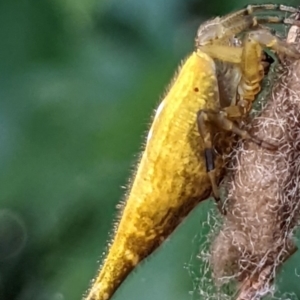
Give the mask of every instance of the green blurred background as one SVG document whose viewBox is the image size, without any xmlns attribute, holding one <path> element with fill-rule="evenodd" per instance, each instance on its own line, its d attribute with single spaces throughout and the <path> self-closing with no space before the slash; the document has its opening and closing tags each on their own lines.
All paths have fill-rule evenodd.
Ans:
<svg viewBox="0 0 300 300">
<path fill-rule="evenodd" d="M 245 1 L 146 0 L 89 0 L 15 1 L 1 0 L 0 5 L 0 38 L 1 42 L 0 59 L 0 199 L 0 300 L 59 300 L 80 299 L 97 271 L 110 238 L 114 221 L 118 215 L 116 206 L 123 198 L 124 190 L 142 146 L 152 113 L 179 64 L 193 49 L 194 39 L 198 25 L 207 18 L 226 13 L 250 3 Z M 203 299 L 197 289 L 199 262 L 197 256 L 203 236 L 202 224 L 206 219 L 210 203 L 205 203 L 194 210 L 179 229 L 149 258 L 133 272 L 115 295 L 113 300 L 168 300 Z M 295 255 L 281 273 L 280 280 L 283 291 L 293 291 L 300 296 L 299 278 L 295 274 L 295 268 L 300 269 Z M 298 4 L 294 1 L 285 4 Z"/>
</svg>

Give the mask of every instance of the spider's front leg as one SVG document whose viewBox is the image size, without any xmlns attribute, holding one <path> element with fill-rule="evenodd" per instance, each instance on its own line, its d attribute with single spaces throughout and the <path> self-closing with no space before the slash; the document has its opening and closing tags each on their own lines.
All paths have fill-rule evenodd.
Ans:
<svg viewBox="0 0 300 300">
<path fill-rule="evenodd" d="M 269 150 L 275 150 L 277 146 L 266 142 L 252 136 L 245 130 L 242 129 L 233 121 L 229 118 L 233 116 L 236 117 L 235 111 L 239 114 L 240 110 L 236 111 L 236 106 L 232 106 L 227 108 L 234 115 L 230 115 L 224 110 L 215 111 L 211 110 L 200 110 L 197 115 L 197 123 L 199 132 L 203 140 L 205 148 L 204 152 L 205 152 L 206 169 L 211 182 L 213 193 L 217 203 L 219 209 L 224 215 L 225 213 L 220 202 L 220 197 L 217 184 L 215 172 L 214 153 L 212 142 L 212 138 L 210 130 L 208 125 L 211 124 L 221 129 L 232 132 L 240 136 L 241 138 L 250 140 L 262 147 Z"/>
<path fill-rule="evenodd" d="M 197 118 L 198 130 L 204 142 L 205 148 L 205 157 L 207 170 L 212 186 L 214 195 L 219 205 L 219 194 L 215 176 L 215 172 L 214 159 L 211 134 L 209 128 L 209 124 L 226 131 L 232 132 L 244 139 L 250 140 L 263 148 L 270 150 L 276 150 L 278 146 L 259 139 L 251 135 L 245 130 L 241 129 L 235 120 L 240 119 L 249 113 L 252 107 L 252 103 L 261 89 L 261 82 L 264 76 L 264 65 L 262 61 L 262 55 L 263 51 L 262 46 L 265 46 L 277 52 L 283 53 L 290 57 L 295 58 L 299 57 L 299 53 L 292 47 L 273 35 L 265 28 L 260 30 L 254 30 L 247 34 L 244 40 L 243 47 L 239 48 L 224 46 L 223 51 L 219 53 L 208 51 L 212 57 L 223 61 L 229 64 L 236 64 L 237 68 L 237 72 L 241 72 L 241 80 L 236 84 L 237 101 L 229 99 L 227 99 L 228 106 L 217 111 L 209 110 L 202 110 L 198 112 Z M 222 45 L 218 45 L 218 49 L 222 48 Z M 205 46 L 201 50 L 208 50 Z"/>
</svg>

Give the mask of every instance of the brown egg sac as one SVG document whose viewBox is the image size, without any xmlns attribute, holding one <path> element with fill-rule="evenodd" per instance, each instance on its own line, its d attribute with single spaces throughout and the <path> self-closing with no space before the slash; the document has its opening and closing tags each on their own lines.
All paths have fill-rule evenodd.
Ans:
<svg viewBox="0 0 300 300">
<path fill-rule="evenodd" d="M 224 205 L 227 212 L 220 229 L 214 238 L 211 248 L 210 262 L 215 283 L 220 288 L 228 283 L 236 283 L 233 299 L 246 300 L 260 299 L 264 295 L 271 291 L 274 278 L 279 266 L 296 251 L 293 241 L 294 230 L 300 219 L 300 60 L 292 62 L 285 62 L 283 70 L 273 88 L 266 105 L 261 114 L 253 119 L 247 127 L 251 134 L 267 142 L 278 145 L 278 149 L 274 152 L 264 149 L 249 141 L 241 141 L 231 155 L 232 163 L 227 187 L 228 193 Z"/>
</svg>

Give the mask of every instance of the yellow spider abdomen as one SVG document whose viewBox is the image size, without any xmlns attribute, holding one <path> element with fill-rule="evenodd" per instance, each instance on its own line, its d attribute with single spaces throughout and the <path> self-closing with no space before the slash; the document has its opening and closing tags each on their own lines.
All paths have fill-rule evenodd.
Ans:
<svg viewBox="0 0 300 300">
<path fill-rule="evenodd" d="M 203 150 L 203 144 L 196 127 L 196 116 L 198 111 L 202 109 L 218 109 L 218 88 L 214 61 L 204 53 L 198 51 L 191 54 L 181 68 L 176 79 L 158 108 L 148 135 L 146 146 L 134 177 L 131 189 L 128 195 L 125 208 L 113 242 L 101 271 L 87 299 L 106 300 L 108 295 L 112 295 L 115 290 L 133 268 L 166 238 L 198 202 L 207 198 L 211 190 L 210 182 L 206 171 Z"/>
</svg>

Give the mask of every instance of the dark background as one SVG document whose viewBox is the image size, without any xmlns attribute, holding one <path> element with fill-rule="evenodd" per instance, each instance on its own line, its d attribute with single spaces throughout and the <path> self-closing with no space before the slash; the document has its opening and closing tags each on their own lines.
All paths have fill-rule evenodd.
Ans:
<svg viewBox="0 0 300 300">
<path fill-rule="evenodd" d="M 197 28 L 202 21 L 210 17 L 226 13 L 250 3 L 245 1 L 189 0 L 85 0 L 17 1 L 1 0 L 0 5 L 0 254 L 0 300 L 59 300 L 80 299 L 97 270 L 111 235 L 114 221 L 117 216 L 116 205 L 123 199 L 124 191 L 121 187 L 126 186 L 143 143 L 152 113 L 181 61 L 192 51 Z M 138 267 L 115 295 L 114 300 L 169 300 L 202 299 L 198 291 L 199 271 L 198 253 L 209 203 L 198 207 L 158 251 Z M 294 256 L 281 273 L 279 280 L 283 291 L 295 291 L 300 297 L 299 278 L 295 274 L 295 267 L 300 271 L 299 256 Z M 286 4 L 298 4 L 294 1 Z"/>
</svg>

